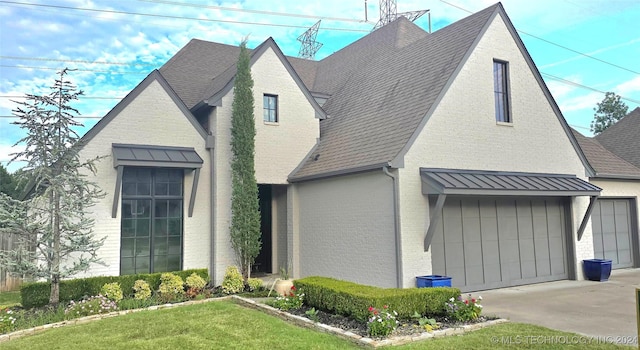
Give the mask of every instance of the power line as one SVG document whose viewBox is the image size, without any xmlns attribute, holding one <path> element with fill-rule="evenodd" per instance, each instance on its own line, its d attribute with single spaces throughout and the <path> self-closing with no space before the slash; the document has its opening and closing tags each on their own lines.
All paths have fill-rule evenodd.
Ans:
<svg viewBox="0 0 640 350">
<path fill-rule="evenodd" d="M 75 116 L 74 119 L 99 119 L 103 118 L 103 116 Z M 10 118 L 17 119 L 18 117 L 14 115 L 0 115 L 0 118 Z"/>
<path fill-rule="evenodd" d="M 165 18 L 170 19 L 189 20 L 235 24 L 252 25 L 290 28 L 307 28 L 307 26 L 282 24 L 266 23 L 255 22 L 237 21 L 214 19 L 187 17 L 169 15 L 153 14 L 134 12 L 99 9 L 95 9 L 74 7 L 57 5 L 38 4 L 10 1 L 0 1 L 0 3 L 29 6 L 50 8 L 72 10 L 94 12 L 128 15 L 134 15 L 152 17 Z M 344 28 L 324 28 L 322 30 L 355 32 L 369 32 L 369 30 L 352 29 Z"/>
<path fill-rule="evenodd" d="M 195 4 L 180 2 L 161 0 L 139 0 L 137 1 L 145 2 L 174 5 L 186 7 L 204 8 L 228 11 L 232 11 L 267 15 L 302 18 L 321 20 L 329 20 L 345 22 L 365 23 L 367 21 L 348 18 L 328 17 L 308 15 L 289 13 L 276 12 L 260 10 L 256 10 L 235 8 L 218 6 Z"/>
<path fill-rule="evenodd" d="M 563 83 L 570 85 L 587 89 L 596 92 L 604 94 L 606 94 L 606 91 L 601 90 L 568 80 L 557 76 L 546 73 L 541 72 L 541 75 L 545 76 Z M 622 99 L 631 102 L 635 103 L 640 104 L 640 100 L 638 100 L 621 96 L 619 97 Z"/>
<path fill-rule="evenodd" d="M 569 51 L 591 59 L 632 73 L 640 75 L 640 72 L 630 69 L 608 61 L 603 60 L 579 51 L 572 49 L 568 47 L 548 40 L 526 32 L 516 29 L 517 32 L 534 38 L 549 44 Z M 440 0 L 441 2 L 461 10 L 469 13 L 473 13 L 473 12 L 457 5 L 451 3 L 444 0 Z"/>
<path fill-rule="evenodd" d="M 48 58 L 32 57 L 10 56 L 6 56 L 0 55 L 0 59 L 19 60 L 44 61 L 49 61 L 69 63 L 77 63 L 96 64 L 113 65 L 130 66 L 134 65 L 139 66 L 157 66 L 156 64 L 136 63 L 117 62 L 99 61 L 80 60 Z"/>
<path fill-rule="evenodd" d="M 81 99 L 89 99 L 106 100 L 111 99 L 120 100 L 124 97 L 118 97 L 98 96 L 89 96 L 81 95 Z M 0 95 L 0 98 L 26 98 L 26 96 L 16 95 Z"/>
<path fill-rule="evenodd" d="M 74 71 L 78 71 L 98 73 L 121 74 L 136 74 L 141 75 L 150 74 L 147 72 L 128 72 L 110 71 L 86 69 L 74 68 Z M 0 65 L 0 67 L 9 68 L 25 69 L 48 70 L 58 70 L 61 68 L 49 67 L 24 66 L 12 65 Z"/>
</svg>

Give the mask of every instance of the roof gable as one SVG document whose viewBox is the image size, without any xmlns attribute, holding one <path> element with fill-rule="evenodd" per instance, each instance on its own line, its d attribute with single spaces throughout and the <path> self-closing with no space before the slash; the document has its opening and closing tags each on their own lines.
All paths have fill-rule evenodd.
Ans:
<svg viewBox="0 0 640 350">
<path fill-rule="evenodd" d="M 387 165 L 391 162 L 406 145 L 438 98 L 467 53 L 499 5 L 495 5 L 430 34 L 426 35 L 406 46 L 369 56 L 323 106 L 331 117 L 321 123 L 321 137 L 318 146 L 300 169 L 289 178 L 294 181 Z M 387 30 L 393 31 L 398 28 L 384 26 L 370 35 Z M 408 21 L 404 18 L 393 22 Z"/>
<path fill-rule="evenodd" d="M 501 16 L 515 42 L 575 151 L 585 168 L 587 175 L 594 173 L 536 67 L 501 4 L 492 6 L 412 42 L 407 46 L 372 56 L 347 78 L 344 83 L 323 106 L 331 118 L 321 124 L 321 138 L 318 146 L 300 168 L 290 176 L 291 182 L 388 165 L 402 168 L 404 156 L 424 127 L 437 106 L 496 16 Z M 377 31 L 385 31 L 384 27 Z M 322 68 L 318 68 L 319 76 Z"/>
<path fill-rule="evenodd" d="M 205 139 L 207 138 L 207 134 L 203 127 L 198 122 L 191 112 L 173 90 L 171 87 L 158 70 L 154 70 L 126 96 L 81 138 L 80 142 L 84 144 L 88 142 L 111 122 L 115 117 L 144 91 L 152 82 L 157 81 L 167 94 L 173 101 L 187 119 L 201 136 Z"/>
<path fill-rule="evenodd" d="M 608 128 L 600 134 L 594 138 L 607 149 L 637 167 L 640 167 L 640 107 L 637 107 L 614 125 Z"/>
<path fill-rule="evenodd" d="M 299 88 L 316 111 L 316 115 L 321 119 L 326 118 L 326 113 L 315 100 L 306 86 L 289 61 L 272 38 L 270 37 L 250 52 L 250 67 L 270 48 L 274 51 L 276 55 L 287 71 L 296 83 Z M 230 91 L 233 86 L 237 69 L 236 62 L 228 68 L 213 80 L 211 85 L 206 90 L 200 100 L 210 105 L 219 105 L 220 99 Z"/>
</svg>

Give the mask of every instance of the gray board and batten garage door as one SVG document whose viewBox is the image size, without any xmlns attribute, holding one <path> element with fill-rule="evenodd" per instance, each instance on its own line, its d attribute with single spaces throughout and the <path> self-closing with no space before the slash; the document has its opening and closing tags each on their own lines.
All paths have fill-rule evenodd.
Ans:
<svg viewBox="0 0 640 350">
<path fill-rule="evenodd" d="M 433 273 L 452 277 L 452 286 L 457 287 L 464 291 L 482 290 L 549 281 L 567 279 L 569 269 L 567 265 L 565 200 L 561 198 L 518 198 L 463 197 L 447 199 L 442 210 L 442 217 L 433 237 L 431 245 Z"/>
<path fill-rule="evenodd" d="M 592 224 L 594 247 L 594 257 L 600 259 L 611 259 L 613 269 L 633 267 L 633 263 L 631 211 L 631 200 L 627 199 L 597 199 L 592 215 Z"/>
<path fill-rule="evenodd" d="M 429 197 L 430 205 L 430 219 L 424 241 L 425 251 L 431 251 L 432 274 L 452 276 L 452 285 L 464 291 L 482 290 L 572 278 L 574 274 L 573 243 L 571 232 L 571 198 L 578 196 L 590 196 L 592 201 L 600 194 L 601 189 L 573 175 L 430 168 L 421 168 L 422 192 Z M 585 222 L 584 217 L 578 233 L 579 236 Z"/>
</svg>

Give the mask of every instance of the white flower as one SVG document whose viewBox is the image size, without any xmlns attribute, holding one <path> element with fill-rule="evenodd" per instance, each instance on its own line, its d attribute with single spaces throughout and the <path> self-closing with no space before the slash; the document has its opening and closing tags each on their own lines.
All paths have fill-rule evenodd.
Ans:
<svg viewBox="0 0 640 350">
<path fill-rule="evenodd" d="M 479 304 L 476 304 L 477 307 L 482 308 L 483 306 Z"/>
<path fill-rule="evenodd" d="M 478 296 L 478 300 L 482 300 L 482 296 Z"/>
<path fill-rule="evenodd" d="M 450 302 L 454 302 L 454 298 L 453 297 L 449 299 Z"/>
</svg>

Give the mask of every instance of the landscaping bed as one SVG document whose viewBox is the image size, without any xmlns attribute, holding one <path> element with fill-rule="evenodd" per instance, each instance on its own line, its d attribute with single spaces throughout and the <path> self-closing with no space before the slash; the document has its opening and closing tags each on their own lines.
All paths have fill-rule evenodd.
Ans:
<svg viewBox="0 0 640 350">
<path fill-rule="evenodd" d="M 367 326 L 367 322 L 362 322 L 351 318 L 318 310 L 317 313 L 317 319 L 313 320 L 308 313 L 312 308 L 306 305 L 296 310 L 289 310 L 289 314 L 307 318 L 315 322 L 324 324 L 349 332 L 356 334 L 362 337 L 369 337 Z M 399 320 L 400 324 L 396 328 L 390 335 L 391 337 L 404 336 L 417 336 L 427 331 L 424 327 L 420 325 L 418 319 L 411 319 L 407 320 Z M 461 326 L 471 324 L 482 323 L 499 318 L 495 316 L 480 316 L 477 319 L 463 323 L 452 320 L 446 317 L 435 317 L 436 323 L 438 325 L 437 330 L 445 330 L 451 328 L 457 328 Z M 381 336 L 376 339 L 382 339 Z"/>
</svg>

